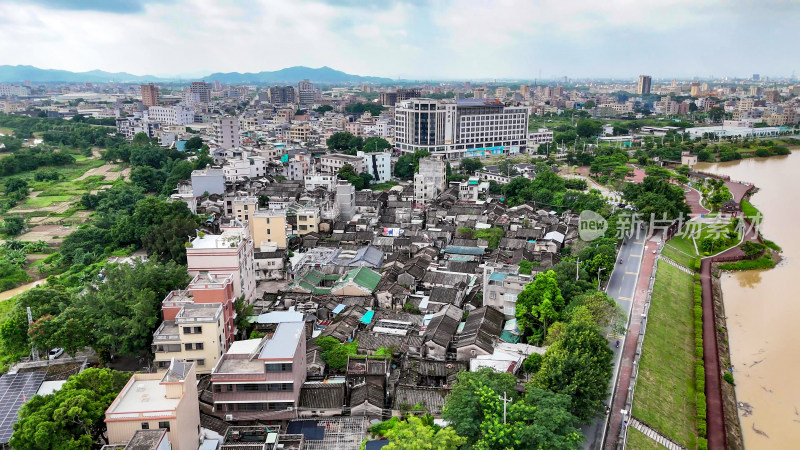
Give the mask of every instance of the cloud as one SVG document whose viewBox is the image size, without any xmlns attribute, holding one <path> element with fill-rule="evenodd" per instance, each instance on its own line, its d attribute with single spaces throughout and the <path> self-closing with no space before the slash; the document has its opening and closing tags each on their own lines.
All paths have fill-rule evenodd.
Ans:
<svg viewBox="0 0 800 450">
<path fill-rule="evenodd" d="M 140 13 L 144 11 L 147 3 L 160 2 L 167 2 L 172 0 L 14 0 L 22 3 L 40 5 L 48 8 L 65 10 L 88 11 L 97 11 L 121 14 Z"/>
<path fill-rule="evenodd" d="M 355 74 L 424 79 L 530 78 L 563 76 L 578 77 L 634 77 L 642 72 L 671 78 L 714 75 L 790 74 L 797 60 L 790 57 L 791 42 L 800 41 L 800 9 L 780 0 L 709 0 L 701 3 L 694 0 L 569 0 L 436 0 L 432 1 L 384 0 L 240 0 L 222 3 L 214 0 L 99 1 L 16 0 L 0 2 L 0 53 L 5 63 L 80 71 L 99 69 L 116 72 L 171 74 L 274 70 L 297 65 L 316 67 L 327 66 Z"/>
</svg>

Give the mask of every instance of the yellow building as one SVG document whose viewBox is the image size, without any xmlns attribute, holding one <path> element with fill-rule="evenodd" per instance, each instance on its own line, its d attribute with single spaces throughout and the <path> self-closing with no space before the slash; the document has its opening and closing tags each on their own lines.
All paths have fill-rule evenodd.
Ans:
<svg viewBox="0 0 800 450">
<path fill-rule="evenodd" d="M 297 217 L 297 234 L 301 236 L 311 232 L 319 232 L 320 215 L 318 209 L 314 208 L 301 208 L 296 211 Z"/>
<path fill-rule="evenodd" d="M 258 200 L 254 197 L 246 197 L 242 198 L 237 198 L 233 200 L 233 212 L 237 220 L 244 223 L 249 221 L 258 208 Z M 256 245 L 259 241 L 255 241 Z"/>
<path fill-rule="evenodd" d="M 287 246 L 286 221 L 286 214 L 284 210 L 256 211 L 250 219 L 249 224 L 251 233 L 255 247 L 260 248 L 275 245 L 280 249 L 285 249 Z"/>
<path fill-rule="evenodd" d="M 106 411 L 105 419 L 109 444 L 118 444 L 129 441 L 138 430 L 147 429 L 166 429 L 173 450 L 196 450 L 200 442 L 200 419 L 196 377 L 194 363 L 183 363 L 173 360 L 166 373 L 138 373 L 133 375 Z"/>
<path fill-rule="evenodd" d="M 194 362 L 198 374 L 208 374 L 216 364 L 221 355 L 226 351 L 223 315 L 223 307 L 221 303 L 189 303 L 181 307 L 173 320 L 164 320 L 153 336 L 152 350 L 155 356 L 154 363 L 157 371 L 162 372 L 168 370 L 173 360 L 184 362 Z"/>
</svg>

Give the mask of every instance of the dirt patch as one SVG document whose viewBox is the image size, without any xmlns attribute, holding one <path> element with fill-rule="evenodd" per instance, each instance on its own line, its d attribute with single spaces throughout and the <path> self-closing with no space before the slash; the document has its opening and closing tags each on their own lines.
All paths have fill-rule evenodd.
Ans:
<svg viewBox="0 0 800 450">
<path fill-rule="evenodd" d="M 21 235 L 17 239 L 17 240 L 34 242 L 39 240 L 43 240 L 49 244 L 60 244 L 62 239 L 74 231 L 77 227 L 71 226 L 70 227 L 54 224 L 43 224 L 41 225 L 37 225 L 27 232 Z M 51 219 L 49 218 L 37 218 L 40 219 Z M 52 218 L 56 220 L 61 218 Z"/>
<path fill-rule="evenodd" d="M 44 381 L 52 381 L 65 380 L 71 376 L 79 373 L 82 363 L 74 362 L 76 363 L 56 364 L 45 367 L 29 368 L 23 368 L 19 369 L 18 373 L 37 372 L 45 372 L 45 377 Z"/>
<path fill-rule="evenodd" d="M 720 366 L 724 371 L 731 367 L 727 326 L 722 291 L 716 263 L 713 263 L 711 273 L 712 291 L 716 322 L 718 346 L 718 354 L 720 361 Z M 744 449 L 743 438 L 739 417 L 735 389 L 733 385 L 723 381 L 721 385 L 723 405 L 724 410 L 728 448 L 733 449 Z"/>
<path fill-rule="evenodd" d="M 128 176 L 130 172 L 130 168 L 119 170 L 119 166 L 115 164 L 104 164 L 103 166 L 97 167 L 88 170 L 82 175 L 74 180 L 78 181 L 83 180 L 91 176 L 103 176 L 106 181 L 113 181 Z"/>
</svg>

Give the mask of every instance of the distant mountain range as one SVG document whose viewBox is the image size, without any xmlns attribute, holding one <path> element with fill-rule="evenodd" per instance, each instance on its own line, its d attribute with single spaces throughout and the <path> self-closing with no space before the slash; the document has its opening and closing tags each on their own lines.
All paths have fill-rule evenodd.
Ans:
<svg viewBox="0 0 800 450">
<path fill-rule="evenodd" d="M 242 73 L 236 72 L 211 74 L 207 76 L 198 78 L 208 81 L 217 81 L 228 84 L 237 83 L 276 83 L 280 82 L 293 83 L 305 79 L 319 83 L 370 82 L 391 82 L 393 79 L 387 78 L 353 75 L 327 67 L 315 68 L 296 66 L 275 71 L 264 71 L 256 73 Z M 179 77 L 158 77 L 150 75 L 135 75 L 123 72 L 113 73 L 97 70 L 85 72 L 75 72 L 51 69 L 41 69 L 33 66 L 21 65 L 14 66 L 6 65 L 0 65 L 0 82 L 21 82 L 25 81 L 38 82 L 130 82 L 135 83 L 144 82 L 179 81 Z"/>
</svg>

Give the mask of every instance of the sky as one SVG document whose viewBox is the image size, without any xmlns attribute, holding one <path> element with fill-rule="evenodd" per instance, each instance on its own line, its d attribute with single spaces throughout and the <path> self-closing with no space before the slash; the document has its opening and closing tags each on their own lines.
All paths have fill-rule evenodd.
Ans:
<svg viewBox="0 0 800 450">
<path fill-rule="evenodd" d="M 3 0 L 0 4 L 0 64 L 22 64 L 75 71 L 101 70 L 142 75 L 197 77 L 215 72 L 259 72 L 299 65 L 314 67 L 327 66 L 353 74 L 424 80 L 449 79 L 473 79 L 634 78 L 641 73 L 660 78 L 749 77 L 753 74 L 787 77 L 800 70 L 800 59 L 796 51 L 800 36 L 800 0 L 279 0 Z"/>
</svg>

